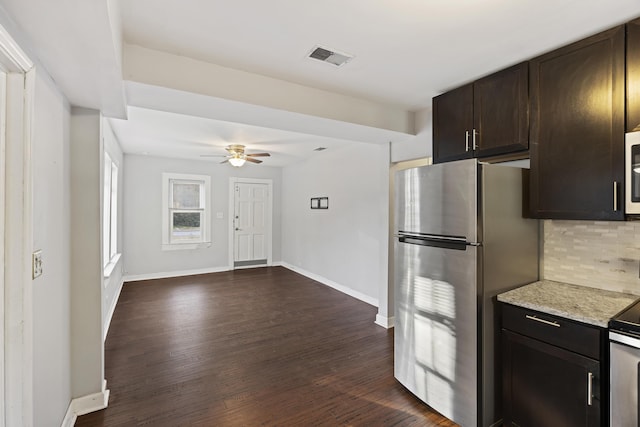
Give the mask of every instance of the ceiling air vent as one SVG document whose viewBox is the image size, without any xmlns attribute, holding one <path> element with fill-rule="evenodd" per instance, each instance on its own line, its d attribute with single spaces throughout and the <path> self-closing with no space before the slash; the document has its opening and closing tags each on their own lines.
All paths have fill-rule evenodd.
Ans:
<svg viewBox="0 0 640 427">
<path fill-rule="evenodd" d="M 308 55 L 309 58 L 332 64 L 336 66 L 341 66 L 353 59 L 353 55 L 335 51 L 324 47 L 316 46 Z"/>
</svg>

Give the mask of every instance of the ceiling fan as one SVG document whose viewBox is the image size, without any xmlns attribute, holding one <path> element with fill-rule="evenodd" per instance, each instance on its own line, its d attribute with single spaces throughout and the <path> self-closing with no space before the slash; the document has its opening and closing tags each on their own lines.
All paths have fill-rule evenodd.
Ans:
<svg viewBox="0 0 640 427">
<path fill-rule="evenodd" d="M 227 155 L 201 155 L 201 157 L 228 157 L 220 163 L 225 163 L 229 162 L 232 166 L 237 167 L 243 166 L 246 161 L 257 164 L 262 163 L 262 160 L 257 159 L 254 157 L 269 157 L 270 153 L 262 152 L 264 153 L 245 153 L 245 146 L 240 144 L 233 144 L 226 147 L 225 148 L 229 154 Z"/>
</svg>

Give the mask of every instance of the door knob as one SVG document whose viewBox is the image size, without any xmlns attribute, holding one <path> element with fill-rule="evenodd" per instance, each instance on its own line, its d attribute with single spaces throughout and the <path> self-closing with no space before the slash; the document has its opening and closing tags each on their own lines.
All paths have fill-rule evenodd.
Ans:
<svg viewBox="0 0 640 427">
<path fill-rule="evenodd" d="M 236 227 L 235 230 L 236 231 L 240 231 L 240 229 Z"/>
</svg>

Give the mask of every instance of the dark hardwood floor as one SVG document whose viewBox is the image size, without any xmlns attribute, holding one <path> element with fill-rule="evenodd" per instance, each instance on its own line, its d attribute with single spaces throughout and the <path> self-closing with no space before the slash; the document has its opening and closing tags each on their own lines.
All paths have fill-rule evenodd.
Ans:
<svg viewBox="0 0 640 427">
<path fill-rule="evenodd" d="M 281 267 L 272 267 L 176 278 L 126 283 L 116 308 L 106 342 L 105 371 L 111 395 L 108 408 L 78 418 L 75 426 L 179 426 L 190 425 L 213 426 L 456 426 L 452 422 L 434 412 L 402 387 L 393 377 L 393 333 L 374 324 L 376 308 Z"/>
</svg>

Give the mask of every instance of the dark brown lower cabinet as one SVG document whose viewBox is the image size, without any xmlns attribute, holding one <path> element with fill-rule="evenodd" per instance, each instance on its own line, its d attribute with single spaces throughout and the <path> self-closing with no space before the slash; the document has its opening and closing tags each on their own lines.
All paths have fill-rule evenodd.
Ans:
<svg viewBox="0 0 640 427">
<path fill-rule="evenodd" d="M 592 427 L 608 425 L 608 403 L 609 383 L 606 329 L 507 304 L 502 304 L 502 360 L 503 416 L 504 426 L 535 427 Z"/>
<path fill-rule="evenodd" d="M 601 397 L 600 388 L 600 362 L 563 349 L 507 330 L 503 330 L 504 348 L 504 380 L 503 389 L 505 405 L 504 410 L 504 426 L 584 427 L 601 425 L 600 406 Z"/>
</svg>

